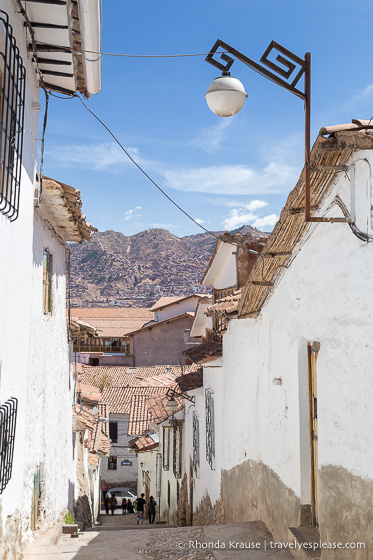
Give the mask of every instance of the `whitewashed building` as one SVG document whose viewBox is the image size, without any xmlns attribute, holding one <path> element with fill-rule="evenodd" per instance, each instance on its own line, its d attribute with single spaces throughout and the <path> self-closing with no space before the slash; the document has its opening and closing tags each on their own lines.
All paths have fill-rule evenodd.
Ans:
<svg viewBox="0 0 373 560">
<path fill-rule="evenodd" d="M 0 291 L 0 428 L 1 432 L 0 467 L 1 490 L 0 499 L 0 556 L 5 559 L 18 558 L 24 542 L 42 521 L 54 523 L 73 502 L 75 473 L 72 468 L 72 423 L 73 381 L 69 364 L 69 352 L 66 327 L 66 240 L 82 240 L 86 226 L 82 219 L 77 191 L 73 194 L 69 213 L 67 197 L 47 202 L 45 180 L 42 193 L 36 174 L 40 83 L 52 90 L 68 93 L 79 91 L 86 95 L 100 90 L 101 62 L 86 62 L 71 50 L 73 38 L 80 44 L 88 46 L 93 38 L 100 44 L 100 28 L 99 1 L 74 2 L 53 6 L 27 2 L 27 10 L 19 0 L 3 0 L 0 12 L 0 238 Z M 55 52 L 47 51 L 45 43 L 55 45 Z M 61 215 L 54 207 L 55 202 L 60 205 Z M 61 71 L 61 59 L 67 71 Z M 33 29 L 31 21 L 39 23 Z M 61 224 L 60 219 L 69 221 Z"/>
<path fill-rule="evenodd" d="M 196 413 L 199 418 L 199 438 L 193 442 L 193 422 L 186 424 L 186 453 L 192 458 L 199 440 L 200 476 L 194 474 L 194 510 L 197 523 L 263 520 L 278 541 L 299 540 L 314 543 L 341 543 L 337 551 L 321 549 L 321 558 L 356 559 L 368 560 L 372 555 L 373 541 L 370 521 L 373 501 L 373 466 L 372 412 L 373 386 L 371 382 L 372 343 L 373 333 L 371 290 L 373 263 L 372 190 L 373 140 L 367 121 L 355 121 L 351 124 L 322 129 L 311 153 L 311 205 L 313 215 L 328 218 L 324 223 L 304 223 L 304 175 L 289 196 L 280 218 L 250 276 L 223 335 L 223 355 L 218 369 L 212 369 L 214 362 L 204 364 L 204 395 L 196 393 Z M 228 302 L 218 302 L 211 310 L 221 316 Z M 211 444 L 215 454 L 215 464 L 209 473 L 206 463 L 211 455 Z M 208 406 L 207 391 L 211 391 L 213 406 Z"/>
</svg>

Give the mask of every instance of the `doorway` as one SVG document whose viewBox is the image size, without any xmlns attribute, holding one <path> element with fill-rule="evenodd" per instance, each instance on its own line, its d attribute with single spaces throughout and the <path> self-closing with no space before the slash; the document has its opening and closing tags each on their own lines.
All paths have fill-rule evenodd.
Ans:
<svg viewBox="0 0 373 560">
<path fill-rule="evenodd" d="M 309 384 L 309 416 L 310 438 L 311 466 L 311 495 L 312 517 L 312 524 L 317 530 L 319 526 L 318 517 L 318 422 L 317 379 L 317 369 L 316 365 L 320 344 L 317 342 L 308 343 L 308 362 Z"/>
</svg>

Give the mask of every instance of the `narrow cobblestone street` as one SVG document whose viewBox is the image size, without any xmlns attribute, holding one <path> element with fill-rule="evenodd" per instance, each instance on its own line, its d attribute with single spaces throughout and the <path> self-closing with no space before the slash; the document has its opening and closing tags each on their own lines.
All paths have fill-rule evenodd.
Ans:
<svg viewBox="0 0 373 560">
<path fill-rule="evenodd" d="M 151 528 L 146 520 L 142 526 L 137 526 L 134 515 L 121 516 L 119 512 L 115 515 L 100 515 L 100 524 L 76 538 L 62 536 L 57 545 L 45 539 L 28 547 L 23 560 L 109 560 L 169 560 L 173 559 L 188 560 L 261 560 L 273 558 L 280 560 L 293 560 L 289 551 L 271 548 L 271 536 L 263 523 L 257 522 L 199 527 L 187 527 L 177 528 L 156 524 Z"/>
</svg>

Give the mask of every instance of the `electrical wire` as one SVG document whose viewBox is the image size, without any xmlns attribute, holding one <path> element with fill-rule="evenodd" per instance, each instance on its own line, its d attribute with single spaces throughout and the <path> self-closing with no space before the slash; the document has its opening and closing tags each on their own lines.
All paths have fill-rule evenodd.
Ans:
<svg viewBox="0 0 373 560">
<path fill-rule="evenodd" d="M 83 54 L 85 53 L 98 55 L 103 56 L 108 56 L 128 58 L 186 58 L 191 57 L 206 56 L 210 54 L 210 52 L 191 53 L 171 54 L 136 54 L 116 53 L 97 51 L 90 50 L 84 49 L 69 49 L 69 47 L 65 47 L 73 54 Z M 49 43 L 38 41 L 38 45 L 51 46 L 51 44 Z M 218 51 L 213 54 L 227 54 L 229 51 Z"/>
</svg>

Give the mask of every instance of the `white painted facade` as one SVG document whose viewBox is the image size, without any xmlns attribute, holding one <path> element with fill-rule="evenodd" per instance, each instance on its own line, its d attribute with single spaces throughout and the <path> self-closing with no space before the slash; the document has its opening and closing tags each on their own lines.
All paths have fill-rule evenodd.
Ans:
<svg viewBox="0 0 373 560">
<path fill-rule="evenodd" d="M 72 509 L 76 490 L 73 454 L 72 427 L 72 408 L 74 391 L 66 324 L 66 291 L 65 244 L 35 207 L 38 123 L 39 93 L 35 69 L 31 61 L 23 18 L 13 0 L 2 0 L 1 9 L 7 13 L 26 73 L 22 169 L 21 174 L 19 211 L 18 218 L 12 222 L 0 211 L 0 289 L 2 296 L 0 302 L 0 405 L 4 405 L 11 397 L 18 398 L 18 406 L 11 478 L 0 496 L 0 556 L 5 560 L 14 560 L 20 558 L 23 543 L 32 537 L 31 523 L 32 497 L 34 490 L 34 475 L 40 473 L 39 513 L 36 528 L 42 523 L 54 523 L 62 520 L 68 508 Z M 43 249 L 48 249 L 53 256 L 52 271 L 52 313 L 43 313 Z M 3 50 L 3 24 L 0 28 L 0 49 Z"/>
<path fill-rule="evenodd" d="M 116 457 L 117 461 L 117 469 L 109 469 L 109 458 L 102 458 L 101 463 L 101 473 L 100 471 L 101 480 L 105 480 L 109 487 L 126 486 L 135 488 L 137 479 L 138 469 L 138 460 L 137 455 L 134 450 L 130 447 L 128 443 L 135 436 L 128 436 L 129 414 L 114 414 L 110 413 L 109 418 L 110 423 L 117 423 L 118 438 L 116 443 L 112 441 L 110 453 L 110 457 Z M 130 461 L 133 465 L 122 465 L 121 462 Z"/>
<path fill-rule="evenodd" d="M 233 245 L 229 243 L 220 242 L 217 249 L 210 267 L 208 268 L 202 281 L 203 286 L 214 286 L 214 289 L 219 290 L 237 286 L 237 273 L 236 256 L 237 248 Z"/>
<path fill-rule="evenodd" d="M 283 271 L 259 316 L 231 320 L 223 339 L 223 356 L 220 369 L 208 369 L 218 363 L 212 362 L 204 366 L 204 388 L 210 387 L 215 394 L 216 457 L 222 455 L 215 472 L 207 470 L 204 454 L 204 401 L 201 389 L 194 391 L 200 423 L 200 476 L 194 480 L 194 508 L 208 493 L 213 507 L 222 494 L 226 504 L 226 520 L 238 515 L 241 521 L 262 519 L 278 539 L 287 539 L 287 527 L 300 525 L 300 508 L 311 504 L 311 472 L 308 343 L 320 343 L 316 365 L 317 377 L 318 441 L 317 475 L 319 492 L 317 513 L 321 540 L 372 541 L 367 519 L 373 484 L 373 450 L 372 417 L 373 387 L 371 380 L 373 321 L 372 271 L 373 267 L 373 236 L 369 243 L 360 240 L 346 223 L 312 225 L 295 251 L 296 256 L 288 269 Z M 317 214 L 343 218 L 341 210 L 334 203 L 337 194 L 356 217 L 357 228 L 372 236 L 372 152 L 365 151 L 354 154 L 350 162 L 350 180 L 341 173 Z M 260 468 L 262 474 L 269 473 L 274 485 L 267 499 L 274 502 L 251 501 L 245 473 Z M 185 454 L 192 457 L 192 420 L 187 414 Z M 349 557 L 368 559 L 370 552 L 364 551 L 361 556 Z M 223 485 L 223 473 L 230 484 Z M 275 501 L 281 494 L 283 503 Z M 287 496 L 291 505 L 287 511 Z M 233 503 L 235 511 L 228 511 Z M 259 479 L 252 484 L 263 484 Z"/>
<path fill-rule="evenodd" d="M 172 303 L 165 307 L 160 309 L 155 312 L 157 316 L 159 322 L 181 315 L 188 312 L 195 312 L 199 299 L 197 296 L 192 296 L 178 302 Z"/>
</svg>

